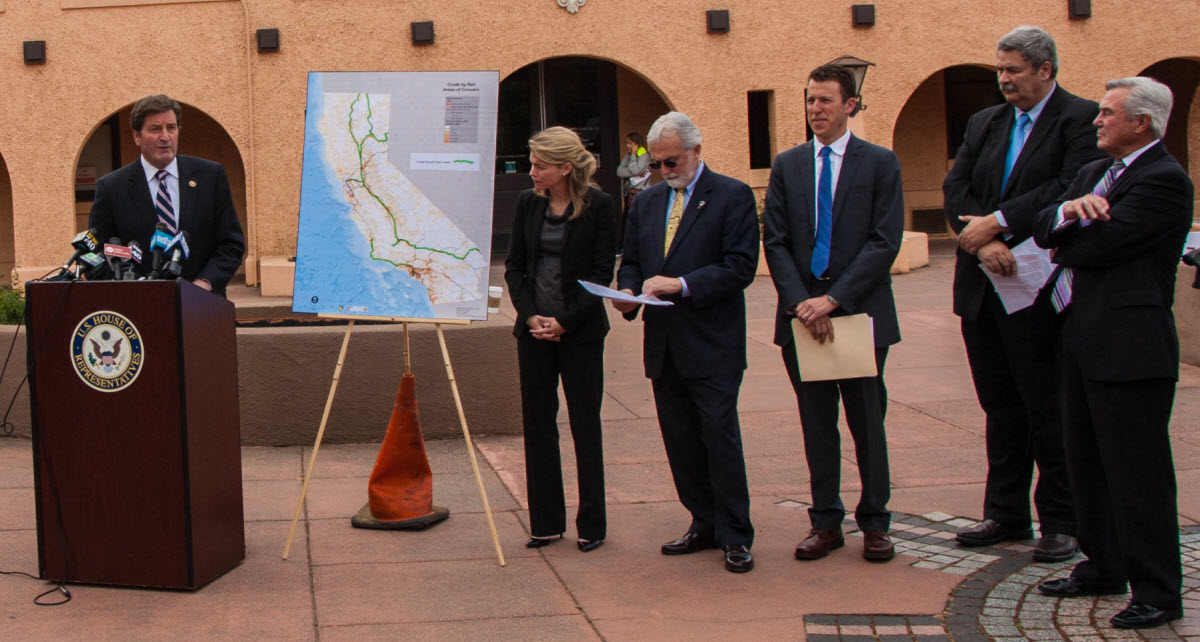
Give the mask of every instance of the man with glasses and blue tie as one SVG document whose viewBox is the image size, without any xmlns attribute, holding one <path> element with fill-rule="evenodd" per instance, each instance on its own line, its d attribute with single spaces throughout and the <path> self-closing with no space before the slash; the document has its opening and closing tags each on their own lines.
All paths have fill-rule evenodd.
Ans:
<svg viewBox="0 0 1200 642">
<path fill-rule="evenodd" d="M 863 558 L 883 562 L 894 558 L 894 547 L 888 535 L 890 486 L 884 419 L 888 401 L 882 375 L 889 346 L 901 340 L 891 285 L 890 269 L 899 250 L 905 220 L 899 161 L 892 151 L 863 141 L 849 132 L 847 121 L 861 103 L 854 77 L 847 68 L 827 64 L 810 72 L 807 88 L 807 115 L 815 139 L 779 154 L 771 170 L 764 215 L 764 251 L 778 295 L 774 342 L 781 347 L 784 363 L 797 396 L 813 499 L 809 514 L 812 529 L 795 550 L 796 560 L 817 560 L 845 544 L 842 526 L 845 510 L 840 497 L 841 454 L 837 407 L 841 398 L 854 442 L 862 489 L 854 517 L 863 535 Z M 792 324 L 796 318 L 817 342 L 836 341 L 830 317 L 865 313 L 873 319 L 876 376 L 824 381 L 804 381 L 799 371 Z"/>
<path fill-rule="evenodd" d="M 1032 539 L 1030 490 L 1035 462 L 1039 473 L 1033 499 L 1040 522 L 1040 536 L 1032 554 L 1035 560 L 1051 562 L 1069 559 L 1077 552 L 1074 514 L 1063 452 L 1061 427 L 1056 416 L 1054 378 L 1035 352 L 1031 308 L 1008 314 L 981 265 L 1003 277 L 1015 278 L 1016 262 L 1010 249 L 1032 237 L 1034 216 L 1065 189 L 1083 165 L 1100 157 L 1092 120 L 1098 111 L 1096 103 L 1073 96 L 1055 82 L 1058 66 L 1055 41 L 1043 29 L 1022 25 L 1000 39 L 996 49 L 998 83 L 1006 102 L 971 115 L 953 166 L 943 184 L 945 217 L 959 237 L 953 292 L 953 310 L 961 319 L 961 330 L 979 403 L 986 416 L 987 471 L 982 522 L 958 531 L 957 540 L 961 546 L 986 546 L 1009 540 Z"/>
<path fill-rule="evenodd" d="M 755 533 L 749 517 L 749 496 L 737 408 L 738 394 L 747 363 L 744 289 L 753 281 L 758 260 L 759 234 L 754 194 L 746 184 L 714 172 L 700 159 L 701 133 L 688 116 L 672 111 L 657 119 L 646 136 L 651 168 L 660 171 L 664 181 L 643 191 L 633 202 L 627 217 L 622 263 L 618 271 L 618 287 L 627 293 L 649 295 L 674 303 L 670 306 L 646 306 L 644 313 L 644 370 L 652 383 L 659 424 L 678 496 L 693 518 L 685 535 L 661 546 L 663 555 L 683 555 L 716 548 L 723 548 L 725 569 L 737 573 L 750 571 L 755 563 L 750 551 Z M 630 321 L 636 316 L 637 304 L 614 301 L 613 306 Z"/>
<path fill-rule="evenodd" d="M 1043 582 L 1038 588 L 1047 595 L 1066 598 L 1125 594 L 1127 583 L 1132 592 L 1130 604 L 1109 619 L 1116 628 L 1152 628 L 1182 617 L 1182 574 L 1175 480 L 1169 426 L 1179 367 L 1179 349 L 1172 309 L 1179 255 L 1193 220 L 1193 185 L 1187 173 L 1168 152 L 1162 140 L 1174 100 L 1168 86 L 1144 76 L 1108 81 L 1096 121 L 1099 148 L 1110 157 L 1086 165 L 1063 194 L 1038 214 L 1033 225 L 1037 244 L 1055 250 L 1054 260 L 1059 266 L 1044 285 L 1034 310 L 1049 320 L 1039 325 L 1053 331 L 1067 463 L 1074 495 L 1080 548 L 1086 556 L 1067 577 Z"/>
<path fill-rule="evenodd" d="M 172 236 L 186 231 L 189 253 L 182 265 L 180 277 L 223 297 L 228 282 L 241 264 L 245 248 L 243 234 L 233 202 L 226 173 L 220 164 L 197 158 L 177 155 L 181 116 L 180 103 L 164 95 L 152 95 L 139 100 L 133 107 L 130 120 L 134 141 L 140 152 L 139 159 L 98 179 L 89 223 L 103 242 L 115 237 L 125 244 L 136 240 L 145 251 L 149 249 L 157 226 L 161 225 Z M 151 268 L 148 257 L 135 270 L 140 275 L 148 274 Z"/>
</svg>

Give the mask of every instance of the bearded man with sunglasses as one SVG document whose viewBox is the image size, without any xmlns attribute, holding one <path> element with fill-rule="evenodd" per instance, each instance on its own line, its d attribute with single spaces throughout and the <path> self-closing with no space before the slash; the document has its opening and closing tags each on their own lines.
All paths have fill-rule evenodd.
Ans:
<svg viewBox="0 0 1200 642">
<path fill-rule="evenodd" d="M 648 306 L 644 312 L 644 373 L 652 382 L 659 423 L 678 496 L 693 518 L 685 535 L 660 547 L 663 555 L 680 555 L 722 547 L 726 570 L 745 573 L 753 568 L 752 547 L 754 532 L 749 516 L 749 497 L 736 403 L 746 362 L 746 319 L 744 289 L 753 281 L 757 264 L 759 234 L 755 198 L 748 185 L 710 170 L 700 158 L 701 132 L 685 114 L 672 112 L 657 119 L 647 137 L 652 169 L 659 170 L 664 181 L 640 193 L 628 213 L 617 286 L 627 293 L 649 295 L 671 302 L 672 306 Z M 614 307 L 633 321 L 638 304 L 614 301 Z"/>
</svg>

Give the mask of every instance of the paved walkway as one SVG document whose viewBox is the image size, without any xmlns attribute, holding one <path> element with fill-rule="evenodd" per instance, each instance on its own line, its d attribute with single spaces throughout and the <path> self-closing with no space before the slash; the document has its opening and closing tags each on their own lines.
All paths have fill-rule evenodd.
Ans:
<svg viewBox="0 0 1200 642">
<path fill-rule="evenodd" d="M 980 517 L 984 473 L 983 426 L 949 300 L 952 258 L 945 246 L 934 246 L 931 266 L 895 279 L 904 340 L 889 356 L 887 374 L 891 402 L 888 419 L 897 559 L 884 565 L 865 562 L 852 521 L 847 523 L 848 545 L 819 562 L 795 562 L 791 550 L 807 531 L 808 480 L 792 391 L 770 338 L 774 291 L 765 276 L 749 289 L 750 361 L 740 405 L 755 527 L 757 569 L 743 576 L 726 573 L 719 552 L 664 558 L 657 547 L 682 533 L 689 519 L 677 502 L 656 425 L 650 388 L 640 371 L 641 326 L 615 319 L 606 354 L 605 453 L 609 503 L 609 539 L 601 549 L 586 555 L 575 550 L 573 526 L 564 541 L 536 551 L 520 546 L 528 535 L 521 438 L 489 435 L 486 417 L 472 418 L 485 484 L 508 565 L 498 566 L 463 441 L 431 441 L 427 447 L 435 478 L 435 502 L 451 509 L 451 519 L 422 533 L 353 530 L 349 519 L 362 505 L 377 445 L 323 446 L 289 561 L 280 558 L 307 457 L 307 447 L 243 449 L 247 558 L 243 564 L 198 592 L 182 592 L 75 586 L 66 606 L 41 607 L 31 604 L 43 582 L 0 575 L 0 639 L 462 639 L 631 640 L 686 639 L 931 640 L 1200 639 L 1200 368 L 1182 367 L 1172 430 L 1186 568 L 1186 619 L 1147 633 L 1108 629 L 1107 619 L 1125 604 L 1121 598 L 1058 600 L 1039 595 L 1034 588 L 1043 578 L 1067 573 L 1071 564 L 1032 564 L 1027 541 L 980 549 L 959 549 L 951 537 L 957 526 Z M 37 572 L 30 442 L 0 438 L 0 570 Z M 843 488 L 848 506 L 856 503 L 858 483 L 849 435 L 843 439 Z M 568 498 L 576 492 L 569 432 L 563 423 Z M 445 385 L 444 380 L 421 380 L 420 387 Z"/>
</svg>

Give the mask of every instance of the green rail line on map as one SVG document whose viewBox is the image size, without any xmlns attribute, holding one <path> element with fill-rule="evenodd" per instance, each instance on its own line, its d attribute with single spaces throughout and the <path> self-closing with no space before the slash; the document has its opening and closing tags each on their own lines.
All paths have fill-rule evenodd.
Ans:
<svg viewBox="0 0 1200 642">
<path fill-rule="evenodd" d="M 480 253 L 478 247 L 471 247 L 461 255 L 438 248 L 420 246 L 399 236 L 396 218 L 389 206 L 370 188 L 365 179 L 365 161 L 363 157 L 363 148 L 368 138 L 380 143 L 388 143 L 388 135 L 384 134 L 382 139 L 375 135 L 372 120 L 373 112 L 370 103 L 369 95 L 365 95 L 365 100 L 367 112 L 366 121 L 368 128 L 366 135 L 360 140 L 354 135 L 353 122 L 355 106 L 364 95 L 359 93 L 351 103 L 348 118 L 348 128 L 351 139 L 355 142 L 359 163 L 358 178 L 348 178 L 346 182 L 357 182 L 373 198 L 377 201 L 387 214 L 392 224 L 395 241 L 391 247 L 404 243 L 408 245 L 414 250 L 423 250 L 443 254 L 459 260 L 464 260 L 472 252 Z M 394 266 L 415 269 L 415 266 L 375 256 L 374 238 L 370 237 L 369 241 L 371 249 L 370 256 L 373 260 L 388 262 Z M 458 162 L 473 162 L 471 161 L 454 161 Z"/>
</svg>

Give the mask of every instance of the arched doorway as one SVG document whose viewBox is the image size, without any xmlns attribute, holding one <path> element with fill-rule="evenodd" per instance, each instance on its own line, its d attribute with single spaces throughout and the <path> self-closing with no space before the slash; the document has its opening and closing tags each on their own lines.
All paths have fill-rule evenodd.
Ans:
<svg viewBox="0 0 1200 642">
<path fill-rule="evenodd" d="M 493 254 L 502 255 L 508 251 L 514 205 L 519 192 L 530 187 L 527 141 L 533 133 L 555 125 L 565 126 L 577 132 L 600 163 L 595 182 L 619 202 L 619 184 L 615 171 L 624 152 L 624 136 L 630 132 L 646 132 L 657 117 L 669 110 L 667 102 L 647 81 L 629 69 L 608 61 L 584 57 L 558 57 L 532 63 L 517 70 L 502 80 L 499 87 L 499 108 L 492 247 Z"/>
<path fill-rule="evenodd" d="M 112 114 L 98 125 L 81 149 L 77 163 L 75 187 L 76 201 L 76 227 L 78 232 L 86 229 L 94 192 L 95 181 L 100 177 L 138 159 L 139 151 L 134 142 L 130 125 L 132 103 Z M 206 113 L 188 104 L 182 104 L 178 154 L 197 157 L 221 163 L 227 174 L 234 203 L 243 231 L 247 230 L 245 172 L 240 152 L 232 139 L 221 125 Z"/>
<path fill-rule="evenodd" d="M 11 288 L 12 282 L 12 271 L 15 266 L 15 252 L 13 210 L 11 179 L 4 159 L 0 156 L 0 285 Z"/>
<path fill-rule="evenodd" d="M 1200 63 L 1195 60 L 1180 58 L 1173 58 L 1158 62 L 1146 68 L 1139 75 L 1152 77 L 1169 86 L 1174 96 L 1174 105 L 1168 121 L 1164 142 L 1170 152 L 1191 175 L 1194 182 L 1200 179 L 1200 167 L 1194 168 L 1190 167 L 1190 159 L 1194 152 L 1200 155 L 1200 124 L 1192 115 L 1193 110 L 1197 108 L 1196 94 L 1200 85 Z"/>
<path fill-rule="evenodd" d="M 936 235 L 950 234 L 944 216 L 941 186 L 964 136 L 968 118 L 982 109 L 1005 101 L 999 90 L 994 69 L 975 65 L 958 65 L 943 69 L 931 75 L 915 89 L 898 115 L 893 135 L 893 148 L 899 159 L 904 172 L 906 216 L 905 229 Z"/>
</svg>

